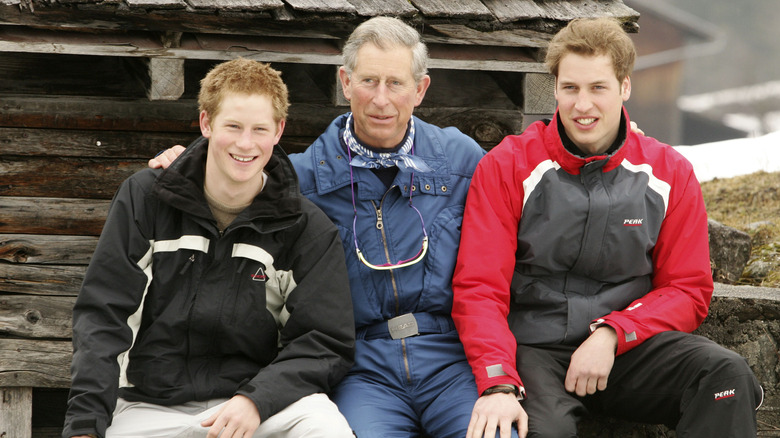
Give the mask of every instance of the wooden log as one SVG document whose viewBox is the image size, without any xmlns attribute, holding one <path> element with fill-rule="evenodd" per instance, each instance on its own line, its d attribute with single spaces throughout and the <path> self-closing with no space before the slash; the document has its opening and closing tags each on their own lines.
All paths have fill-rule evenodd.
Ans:
<svg viewBox="0 0 780 438">
<path fill-rule="evenodd" d="M 398 17 L 409 16 L 417 12 L 417 8 L 412 7 L 408 0 L 349 0 L 355 6 L 357 14 L 363 16 L 370 17 L 382 15 Z"/>
<path fill-rule="evenodd" d="M 32 433 L 32 387 L 2 387 L 0 390 L 0 437 L 30 438 Z"/>
<path fill-rule="evenodd" d="M 72 358 L 72 341 L 29 340 L 9 338 L 0 343 L 0 387 L 32 387 L 65 388 L 70 387 L 70 366 Z"/>
<path fill-rule="evenodd" d="M 0 108 L 0 126 L 12 127 L 101 130 L 172 132 L 199 132 L 197 119 L 198 113 L 195 100 L 185 99 L 174 101 L 160 101 L 136 100 L 120 101 L 110 98 L 101 98 L 29 96 L 4 96 Z"/>
<path fill-rule="evenodd" d="M 0 196 L 52 197 L 73 198 L 111 199 L 122 182 L 136 172 L 147 167 L 147 160 L 88 159 L 65 157 L 53 158 L 20 158 L 0 159 Z"/>
<path fill-rule="evenodd" d="M 72 334 L 72 311 L 76 297 L 46 297 L 26 295 L 0 295 L 0 334 L 5 334 L 25 338 L 71 339 Z"/>
<path fill-rule="evenodd" d="M 106 200 L 73 199 L 52 198 L 0 197 L 0 233 L 42 234 L 99 236 L 106 218 L 110 202 Z"/>
<path fill-rule="evenodd" d="M 0 267 L 0 291 L 36 295 L 65 296 L 73 296 L 77 295 L 86 272 L 86 266 L 17 265 L 2 263 Z"/>
<path fill-rule="evenodd" d="M 479 0 L 460 0 L 456 2 L 449 0 L 410 0 L 423 14 L 427 16 L 469 18 L 493 18 L 490 10 Z"/>
<path fill-rule="evenodd" d="M 0 234 L 0 259 L 12 263 L 61 264 L 87 265 L 90 261 L 96 246 L 98 238 L 91 236 L 60 236 L 29 234 Z"/>
<path fill-rule="evenodd" d="M 201 133 L 169 133 L 147 132 L 71 130 L 19 128 L 0 128 L 0 149 L 4 156 L 18 155 L 31 156 L 86 157 L 98 157 L 118 159 L 136 159 L 147 160 L 162 150 L 176 144 L 186 145 L 198 137 Z"/>
</svg>

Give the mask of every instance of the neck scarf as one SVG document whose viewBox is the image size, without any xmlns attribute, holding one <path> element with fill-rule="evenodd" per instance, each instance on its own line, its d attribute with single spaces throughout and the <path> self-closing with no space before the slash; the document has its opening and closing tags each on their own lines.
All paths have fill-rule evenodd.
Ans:
<svg viewBox="0 0 780 438">
<path fill-rule="evenodd" d="M 350 166 L 369 168 L 391 167 L 395 166 L 404 171 L 425 173 L 433 170 L 420 158 L 413 155 L 414 123 L 414 119 L 410 118 L 408 133 L 401 147 L 396 152 L 378 152 L 372 151 L 362 145 L 355 137 L 352 131 L 352 113 L 350 113 L 342 137 L 351 152 L 356 153 L 350 162 Z"/>
</svg>

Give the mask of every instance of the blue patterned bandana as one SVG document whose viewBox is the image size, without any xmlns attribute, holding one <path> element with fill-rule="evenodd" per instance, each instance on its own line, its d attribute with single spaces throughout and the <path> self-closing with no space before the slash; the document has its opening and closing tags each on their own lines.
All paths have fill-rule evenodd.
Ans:
<svg viewBox="0 0 780 438">
<path fill-rule="evenodd" d="M 423 173 L 433 171 L 421 158 L 413 155 L 414 123 L 414 119 L 410 117 L 409 130 L 403 144 L 397 152 L 379 153 L 370 150 L 359 143 L 352 132 L 352 113 L 349 113 L 345 129 L 343 133 L 343 139 L 348 147 L 355 155 L 350 162 L 350 166 L 369 168 L 391 167 L 396 166 L 403 171 Z"/>
</svg>

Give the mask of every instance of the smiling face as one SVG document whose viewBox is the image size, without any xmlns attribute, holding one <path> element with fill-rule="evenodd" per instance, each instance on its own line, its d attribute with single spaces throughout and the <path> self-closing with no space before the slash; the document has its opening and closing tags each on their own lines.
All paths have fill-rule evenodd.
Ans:
<svg viewBox="0 0 780 438">
<path fill-rule="evenodd" d="M 250 202 L 262 188 L 262 173 L 272 154 L 273 148 L 281 137 L 285 122 L 282 118 L 278 123 L 274 118 L 274 111 L 270 98 L 264 95 L 231 93 L 225 96 L 216 115 L 213 119 L 203 110 L 200 115 L 200 127 L 203 136 L 209 140 L 206 168 L 205 187 L 211 195 L 227 205 L 238 205 Z"/>
<path fill-rule="evenodd" d="M 356 65 L 350 76 L 343 67 L 338 71 L 345 95 L 350 102 L 355 128 L 355 134 L 359 140 L 370 146 L 378 148 L 393 148 L 403 140 L 414 108 L 420 104 L 430 83 L 430 78 L 426 75 L 416 84 L 412 72 L 412 52 L 409 48 L 398 46 L 382 49 L 371 43 L 366 43 L 357 52 Z"/>
<path fill-rule="evenodd" d="M 555 95 L 558 105 L 559 116 L 569 138 L 584 152 L 591 154 L 600 154 L 606 152 L 618 135 L 620 126 L 623 103 L 629 99 L 631 88 L 630 80 L 627 76 L 620 82 L 616 77 L 611 58 L 607 55 L 584 56 L 570 52 L 561 59 L 556 80 Z"/>
</svg>

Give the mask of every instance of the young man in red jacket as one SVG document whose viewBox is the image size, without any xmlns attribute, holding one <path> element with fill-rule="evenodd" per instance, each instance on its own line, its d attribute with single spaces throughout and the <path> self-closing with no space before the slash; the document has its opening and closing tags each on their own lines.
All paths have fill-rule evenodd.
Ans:
<svg viewBox="0 0 780 438">
<path fill-rule="evenodd" d="M 707 218 L 699 184 L 689 163 L 669 146 L 632 132 L 623 103 L 631 94 L 630 74 L 636 54 L 632 41 L 615 20 L 605 19 L 574 20 L 550 42 L 546 62 L 556 80 L 557 111 L 551 122 L 537 122 L 521 135 L 508 137 L 480 162 L 470 185 L 455 276 L 453 316 L 482 396 L 477 400 L 468 433 L 468 437 L 494 436 L 496 428 L 507 437 L 512 423 L 516 423 L 522 437 L 576 437 L 578 420 L 589 411 L 640 422 L 664 423 L 685 437 L 747 437 L 756 435 L 755 411 L 762 398 L 762 390 L 744 359 L 707 339 L 690 334 L 706 316 L 713 288 L 709 260 Z"/>
</svg>

